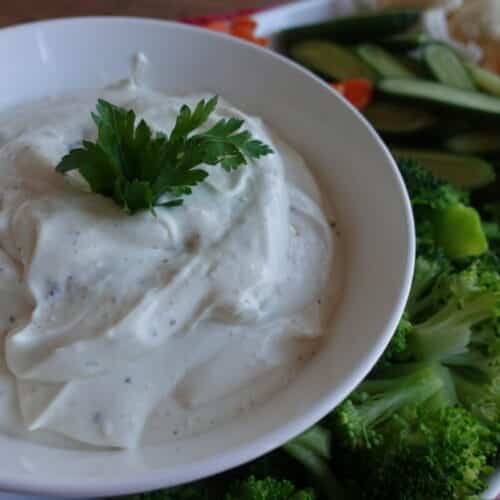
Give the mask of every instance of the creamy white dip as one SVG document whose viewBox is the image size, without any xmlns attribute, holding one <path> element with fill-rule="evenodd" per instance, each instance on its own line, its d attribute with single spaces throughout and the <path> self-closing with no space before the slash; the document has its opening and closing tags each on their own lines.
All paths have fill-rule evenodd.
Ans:
<svg viewBox="0 0 500 500">
<path fill-rule="evenodd" d="M 48 98 L 0 115 L 0 431 L 57 446 L 66 442 L 127 448 L 199 433 L 270 399 L 275 392 L 286 386 L 317 349 L 330 319 L 333 299 L 341 279 L 332 265 L 339 263 L 335 230 L 313 179 L 300 156 L 280 140 L 257 118 L 247 115 L 221 100 L 208 126 L 222 117 L 239 116 L 254 136 L 270 145 L 276 152 L 230 174 L 219 167 L 208 167 L 210 175 L 179 208 L 158 209 L 156 217 L 146 211 L 129 217 L 109 199 L 85 191 L 79 178 L 59 175 L 54 169 L 64 154 L 84 139 L 95 140 L 96 131 L 90 117 L 98 96 L 134 111 L 155 129 L 170 132 L 181 104 L 194 105 L 203 95 L 172 97 L 136 85 L 132 80 L 101 91 L 60 98 Z"/>
</svg>

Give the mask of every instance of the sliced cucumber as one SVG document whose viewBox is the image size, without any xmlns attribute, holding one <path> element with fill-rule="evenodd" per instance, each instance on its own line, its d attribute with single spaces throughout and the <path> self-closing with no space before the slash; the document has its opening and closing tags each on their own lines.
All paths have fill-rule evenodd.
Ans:
<svg viewBox="0 0 500 500">
<path fill-rule="evenodd" d="M 453 152 L 460 153 L 471 154 L 469 153 L 483 154 L 500 153 L 500 130 L 479 130 L 477 131 L 465 132 L 454 136 L 448 139 L 445 144 L 446 148 Z"/>
<path fill-rule="evenodd" d="M 498 118 L 500 118 L 500 99 L 483 94 L 449 87 L 442 84 L 419 79 L 410 79 L 393 78 L 381 80 L 378 84 L 378 89 L 388 96 L 420 100 L 431 103 L 454 109 L 466 110 Z"/>
<path fill-rule="evenodd" d="M 474 84 L 467 70 L 453 49 L 443 44 L 438 43 L 434 43 L 425 47 L 424 52 L 424 58 L 430 70 L 436 79 L 442 83 L 450 86 L 465 90 L 475 90 Z"/>
<path fill-rule="evenodd" d="M 429 71 L 426 64 L 422 61 L 408 55 L 400 54 L 396 55 L 396 56 L 400 63 L 404 65 L 418 78 L 424 79 L 429 77 Z"/>
<path fill-rule="evenodd" d="M 405 33 L 382 39 L 378 43 L 386 47 L 391 50 L 402 51 L 406 52 L 407 51 L 414 50 L 422 47 L 434 41 L 426 33 L 417 32 L 419 33 Z"/>
<path fill-rule="evenodd" d="M 395 148 L 391 150 L 396 159 L 413 159 L 418 162 L 421 166 L 428 169 L 437 177 L 466 189 L 477 189 L 485 186 L 495 181 L 496 176 L 493 166 L 488 162 L 476 157 L 451 154 L 430 150 L 418 150 Z"/>
<path fill-rule="evenodd" d="M 385 50 L 375 45 L 367 44 L 361 45 L 357 48 L 357 53 L 361 59 L 373 69 L 382 77 L 416 78 L 416 75 L 406 66 L 400 63 L 398 59 Z"/>
<path fill-rule="evenodd" d="M 370 122 L 379 132 L 389 134 L 409 134 L 430 128 L 435 124 L 436 120 L 434 116 L 429 112 L 423 109 L 409 105 L 402 106 L 398 103 L 386 102 L 379 100 L 375 100 L 364 112 L 365 116 Z"/>
<path fill-rule="evenodd" d="M 287 48 L 292 44 L 309 39 L 323 39 L 341 43 L 353 43 L 370 42 L 404 32 L 416 24 L 420 19 L 420 11 L 416 9 L 400 9 L 369 15 L 351 16 L 339 18 L 317 24 L 313 24 L 282 31 L 278 37 L 279 43 Z"/>
<path fill-rule="evenodd" d="M 473 80 L 479 89 L 487 93 L 491 94 L 495 96 L 500 96 L 500 76 L 496 74 L 478 66 L 471 63 L 466 62 L 465 65 L 469 72 Z"/>
<path fill-rule="evenodd" d="M 290 53 L 293 59 L 312 70 L 320 73 L 329 79 L 338 80 L 342 80 L 352 78 L 366 78 L 372 80 L 376 80 L 376 75 L 374 71 L 349 50 L 332 43 L 324 41 L 311 40 L 295 44 L 291 49 Z"/>
</svg>

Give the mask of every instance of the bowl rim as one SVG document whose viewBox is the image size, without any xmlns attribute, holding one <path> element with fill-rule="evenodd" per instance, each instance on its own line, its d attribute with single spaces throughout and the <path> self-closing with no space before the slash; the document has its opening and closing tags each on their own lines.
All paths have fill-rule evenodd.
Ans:
<svg viewBox="0 0 500 500">
<path fill-rule="evenodd" d="M 335 388 L 335 397 L 330 393 L 319 400 L 303 414 L 286 421 L 281 427 L 262 435 L 254 441 L 192 464 L 182 465 L 182 471 L 176 476 L 179 485 L 220 473 L 241 465 L 272 451 L 303 432 L 323 418 L 332 410 L 332 406 L 346 398 L 360 381 L 368 374 L 388 344 L 403 312 L 410 290 L 413 276 L 415 256 L 415 236 L 413 214 L 410 201 L 402 178 L 386 145 L 360 112 L 345 100 L 344 103 L 368 129 L 370 134 L 393 169 L 404 207 L 403 215 L 407 222 L 407 250 L 405 271 L 399 296 L 391 315 L 387 320 L 385 330 L 353 373 Z M 165 468 L 151 470 L 141 470 L 136 475 L 120 476 L 109 478 L 86 478 L 80 482 L 62 479 L 58 481 L 32 478 L 28 475 L 20 475 L 5 477 L 0 470 L 0 487 L 5 491 L 73 497 L 97 497 L 144 492 L 165 487 Z M 333 90 L 321 79 L 293 61 L 278 53 L 221 33 L 210 31 L 196 26 L 169 20 L 145 17 L 105 15 L 107 16 L 81 16 L 65 17 L 29 22 L 24 22 L 0 28 L 0 39 L 7 33 L 33 30 L 39 28 L 50 28 L 54 26 L 77 23 L 124 23 L 147 26 L 153 25 L 174 29 L 196 32 L 203 31 L 207 37 L 224 37 L 230 43 L 260 52 L 264 56 L 274 59 L 277 63 L 292 66 L 334 94 Z"/>
</svg>

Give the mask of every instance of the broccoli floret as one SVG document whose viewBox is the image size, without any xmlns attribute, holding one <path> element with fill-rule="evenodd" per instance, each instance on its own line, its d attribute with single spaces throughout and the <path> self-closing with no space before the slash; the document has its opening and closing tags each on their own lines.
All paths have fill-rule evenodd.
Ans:
<svg viewBox="0 0 500 500">
<path fill-rule="evenodd" d="M 224 500 L 315 500 L 314 493 L 310 490 L 306 490 L 298 491 L 291 482 L 283 480 L 281 481 L 270 478 L 259 480 L 252 477 L 244 481 L 237 483 L 231 487 Z"/>
<path fill-rule="evenodd" d="M 405 364 L 392 367 L 380 374 L 380 378 L 366 380 L 356 389 L 354 393 L 335 410 L 332 417 L 335 440 L 341 442 L 343 446 L 352 450 L 376 447 L 384 442 L 386 425 L 382 425 L 389 421 L 403 408 L 420 404 L 441 392 L 448 390 L 447 371 L 436 364 Z M 454 400 L 454 394 L 450 393 L 450 398 Z"/>
<path fill-rule="evenodd" d="M 166 490 L 160 490 L 123 497 L 124 500 L 212 500 L 212 499 L 206 488 L 201 487 L 200 485 L 195 484 L 193 485 L 184 486 Z"/>
<path fill-rule="evenodd" d="M 500 322 L 496 318 L 484 322 L 474 328 L 468 350 L 462 353 L 444 358 L 442 363 L 450 368 L 459 401 L 468 410 L 493 430 L 498 432 L 500 428 Z"/>
<path fill-rule="evenodd" d="M 399 162 L 399 167 L 411 200 L 417 231 L 417 237 L 419 241 L 432 241 L 443 249 L 447 256 L 454 259 L 458 259 L 481 255 L 488 250 L 488 243 L 484 233 L 479 213 L 473 208 L 469 206 L 469 196 L 464 192 L 448 183 L 439 180 L 428 171 L 422 168 L 414 160 L 404 160 Z"/>
<path fill-rule="evenodd" d="M 409 194 L 414 209 L 421 207 L 435 209 L 447 208 L 448 206 L 460 203 L 468 205 L 470 200 L 468 193 L 458 188 L 435 177 L 431 172 L 419 166 L 415 160 L 406 159 L 398 162 L 398 166 Z"/>
<path fill-rule="evenodd" d="M 384 352 L 377 365 L 377 368 L 387 366 L 396 361 L 401 361 L 404 357 L 407 346 L 407 338 L 413 327 L 408 318 L 408 314 L 404 313 L 392 338 L 388 346 Z"/>
<path fill-rule="evenodd" d="M 399 429 L 391 428 L 392 441 L 387 445 L 371 451 L 365 460 L 369 460 L 366 472 L 366 484 L 361 494 L 363 498 L 372 499 L 445 500 L 466 498 L 481 492 L 485 487 L 485 479 L 492 469 L 488 464 L 496 452 L 497 447 L 490 431 L 463 408 L 455 407 L 447 407 L 437 411 L 428 413 L 424 410 L 416 409 L 412 420 L 400 418 Z"/>
<path fill-rule="evenodd" d="M 207 486 L 206 482 L 201 482 L 168 490 L 162 490 L 126 497 L 127 500 L 315 500 L 316 498 L 313 491 L 308 489 L 298 490 L 290 481 L 271 478 L 257 479 L 252 476 L 244 480 L 237 480 L 228 485 L 223 485 L 223 489 L 225 493 L 213 489 Z"/>
<path fill-rule="evenodd" d="M 420 240 L 417 249 L 417 255 L 415 263 L 414 275 L 409 298 L 406 310 L 412 318 L 415 314 L 412 310 L 416 301 L 421 299 L 423 295 L 430 290 L 436 279 L 439 275 L 450 270 L 452 266 L 451 262 L 446 256 L 443 250 L 432 242 L 428 240 L 424 242 Z"/>
<path fill-rule="evenodd" d="M 420 310 L 424 309 L 428 314 L 418 322 L 414 322 L 413 327 L 408 336 L 408 353 L 417 360 L 440 359 L 447 356 L 467 351 L 469 343 L 474 342 L 474 327 L 485 321 L 495 317 L 500 310 L 500 276 L 495 268 L 497 260 L 488 255 L 484 258 L 476 260 L 463 270 L 449 273 L 443 273 L 438 277 L 432 290 L 426 294 L 422 301 L 425 307 L 417 301 L 413 306 Z"/>
<path fill-rule="evenodd" d="M 406 407 L 413 407 L 435 396 L 440 392 L 448 389 L 449 385 L 446 378 L 447 372 L 437 365 L 424 363 L 426 364 L 406 364 L 392 367 L 377 376 L 381 378 L 370 378 L 364 381 L 347 400 L 342 403 L 334 412 L 331 419 L 332 428 L 335 440 L 341 442 L 343 447 L 353 450 L 360 450 L 373 448 L 379 446 L 387 437 L 386 428 L 391 427 L 384 424 L 392 421 L 395 415 Z"/>
<path fill-rule="evenodd" d="M 485 382 L 472 377 L 470 373 L 465 373 L 458 370 L 454 374 L 453 378 L 456 389 L 457 396 L 461 404 L 466 408 L 478 419 L 492 431 L 497 436 L 497 440 L 500 446 L 500 377 L 495 378 L 489 382 Z"/>
<path fill-rule="evenodd" d="M 318 489 L 326 500 L 341 500 L 347 496 L 347 494 L 343 487 L 332 473 L 330 462 L 331 458 L 331 432 L 318 424 L 284 446 L 284 450 L 291 456 L 305 467 L 305 468 L 313 477 Z"/>
<path fill-rule="evenodd" d="M 449 370 L 438 364 L 407 364 L 389 368 L 384 378 L 367 380 L 330 416 L 329 423 L 334 439 L 338 444 L 333 456 L 334 468 L 338 468 L 344 478 L 361 486 L 357 498 L 425 500 L 457 499 L 480 492 L 484 486 L 483 479 L 490 470 L 487 465 L 496 453 L 498 444 L 497 435 L 465 409 L 456 406 L 457 402 Z"/>
</svg>

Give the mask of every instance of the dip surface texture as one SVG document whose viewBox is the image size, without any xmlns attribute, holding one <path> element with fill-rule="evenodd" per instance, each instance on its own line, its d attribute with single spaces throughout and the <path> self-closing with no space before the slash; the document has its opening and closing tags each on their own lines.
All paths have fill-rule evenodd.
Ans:
<svg viewBox="0 0 500 500">
<path fill-rule="evenodd" d="M 203 95 L 172 97 L 126 82 L 102 91 L 40 101 L 0 114 L 0 431 L 55 446 L 108 446 L 128 448 L 202 432 L 266 401 L 288 384 L 319 347 L 326 332 L 339 285 L 337 240 L 319 191 L 300 156 L 275 136 L 259 119 L 247 115 L 221 101 L 206 126 L 223 117 L 239 116 L 254 136 L 273 147 L 274 153 L 229 173 L 217 166 L 205 166 L 210 175 L 179 208 L 156 208 L 156 217 L 147 211 L 129 216 L 109 199 L 86 191 L 86 185 L 78 175 L 63 176 L 54 171 L 61 157 L 84 140 L 95 141 L 96 130 L 90 116 L 98 96 L 135 112 L 155 130 L 170 133 L 182 103 L 194 107 Z"/>
</svg>

